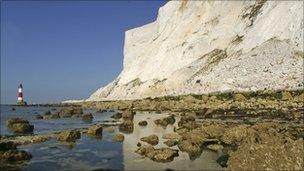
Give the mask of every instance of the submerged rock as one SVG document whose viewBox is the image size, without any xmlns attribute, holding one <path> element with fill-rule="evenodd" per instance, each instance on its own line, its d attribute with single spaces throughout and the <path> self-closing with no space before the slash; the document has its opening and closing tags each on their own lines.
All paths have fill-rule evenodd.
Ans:
<svg viewBox="0 0 304 171">
<path fill-rule="evenodd" d="M 6 124 L 9 129 L 16 133 L 33 133 L 34 127 L 34 125 L 30 125 L 29 123 L 30 122 L 21 118 L 11 118 L 13 119 L 9 119 Z"/>
<path fill-rule="evenodd" d="M 62 131 L 61 133 L 57 135 L 57 140 L 62 141 L 72 142 L 78 140 L 76 139 L 80 139 L 81 135 L 80 131 L 74 130 L 65 130 L 67 131 Z"/>
<path fill-rule="evenodd" d="M 113 141 L 120 142 L 124 141 L 124 135 L 119 133 L 119 134 L 114 135 L 112 139 Z"/>
<path fill-rule="evenodd" d="M 147 121 L 141 121 L 137 124 L 141 126 L 146 126 L 148 124 Z"/>
<path fill-rule="evenodd" d="M 93 135 L 97 136 L 102 134 L 103 129 L 102 125 L 94 125 L 90 127 L 89 127 L 87 131 L 87 134 Z"/>
<path fill-rule="evenodd" d="M 156 149 L 152 147 L 154 146 L 148 145 L 144 146 L 142 146 L 137 149 L 136 152 L 137 153 L 141 155 L 149 158 L 154 161 L 159 162 L 168 162 L 173 161 L 174 157 L 178 156 L 178 150 L 176 150 L 168 148 L 162 148 Z"/>
<path fill-rule="evenodd" d="M 230 156 L 228 154 L 224 154 L 220 156 L 216 161 L 219 165 L 223 167 L 227 167 L 227 163 Z"/>
<path fill-rule="evenodd" d="M 151 135 L 147 137 L 142 137 L 140 140 L 144 142 L 148 143 L 152 145 L 157 145 L 159 141 L 158 136 L 156 135 Z"/>
</svg>

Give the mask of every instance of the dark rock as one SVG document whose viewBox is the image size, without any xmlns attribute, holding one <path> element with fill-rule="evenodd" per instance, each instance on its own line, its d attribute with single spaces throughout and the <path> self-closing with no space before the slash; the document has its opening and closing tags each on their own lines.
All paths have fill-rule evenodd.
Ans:
<svg viewBox="0 0 304 171">
<path fill-rule="evenodd" d="M 118 119 L 122 118 L 122 113 L 118 112 L 116 113 L 115 114 L 111 116 L 111 118 Z"/>
<path fill-rule="evenodd" d="M 117 134 L 113 136 L 112 140 L 117 142 L 121 142 L 124 141 L 124 135 L 122 134 Z"/>
<path fill-rule="evenodd" d="M 93 115 L 91 113 L 87 113 L 82 115 L 82 120 L 89 121 L 91 121 L 93 119 Z"/>
<path fill-rule="evenodd" d="M 12 107 L 12 111 L 15 111 L 17 109 L 13 108 Z"/>
<path fill-rule="evenodd" d="M 80 131 L 74 130 L 68 130 L 64 131 L 57 135 L 57 140 L 62 141 L 72 142 L 78 140 L 76 139 L 80 139 L 81 135 Z"/>
<path fill-rule="evenodd" d="M 9 141 L 7 142 L 0 142 L 0 151 L 1 151 L 16 150 L 17 148 L 15 144 L 13 142 Z"/>
<path fill-rule="evenodd" d="M 51 115 L 52 114 L 51 111 L 47 110 L 49 111 L 44 112 L 44 115 Z"/>
<path fill-rule="evenodd" d="M 137 145 L 137 147 L 141 147 L 142 146 L 140 142 L 138 142 Z"/>
<path fill-rule="evenodd" d="M 119 127 L 119 131 L 127 133 L 132 133 L 134 128 L 134 125 L 132 120 L 126 120 L 120 124 Z"/>
<path fill-rule="evenodd" d="M 94 125 L 90 127 L 89 127 L 87 131 L 88 134 L 97 136 L 102 134 L 103 129 L 102 126 L 103 125 Z"/>
<path fill-rule="evenodd" d="M 34 119 L 43 119 L 43 116 L 39 114 L 36 114 L 34 117 Z"/>
<path fill-rule="evenodd" d="M 19 161 L 30 160 L 32 157 L 33 156 L 29 153 L 25 151 L 21 150 L 9 150 L 7 151 L 1 151 L 0 154 L 0 163 L 7 162 L 12 162 Z"/>
<path fill-rule="evenodd" d="M 96 113 L 104 113 L 108 111 L 104 109 L 100 109 L 96 111 L 98 112 Z"/>
<path fill-rule="evenodd" d="M 21 118 L 12 118 L 7 121 L 7 124 L 6 124 L 9 129 L 16 133 L 32 133 L 34 128 L 34 126 L 32 125 L 30 125 L 28 121 Z"/>
<path fill-rule="evenodd" d="M 155 135 L 151 135 L 147 137 L 142 137 L 140 140 L 144 142 L 148 143 L 152 145 L 157 145 L 159 141 L 158 137 Z"/>
<path fill-rule="evenodd" d="M 141 126 L 146 126 L 148 124 L 147 121 L 140 121 L 138 124 Z"/>
<path fill-rule="evenodd" d="M 223 167 L 227 167 L 227 163 L 229 158 L 229 155 L 228 154 L 224 154 L 220 156 L 216 161 L 217 163 Z"/>
</svg>

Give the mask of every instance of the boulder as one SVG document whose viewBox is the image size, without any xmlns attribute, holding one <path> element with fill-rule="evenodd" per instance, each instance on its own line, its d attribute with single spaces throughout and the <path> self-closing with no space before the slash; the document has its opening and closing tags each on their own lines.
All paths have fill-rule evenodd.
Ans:
<svg viewBox="0 0 304 171">
<path fill-rule="evenodd" d="M 9 129 L 16 133 L 33 133 L 34 125 L 30 125 L 28 121 L 21 118 L 11 118 L 13 119 L 9 119 L 6 124 Z"/>
<path fill-rule="evenodd" d="M 178 150 L 176 150 L 168 148 L 164 148 L 154 149 L 153 146 L 149 145 L 145 145 L 147 146 L 142 146 L 137 149 L 136 152 L 137 153 L 141 155 L 149 158 L 154 161 L 159 162 L 168 162 L 173 161 L 174 157 L 178 156 Z"/>
<path fill-rule="evenodd" d="M 16 143 L 14 143 L 10 141 L 7 142 L 0 142 L 0 151 L 1 151 L 16 150 L 17 148 L 15 144 Z"/>
<path fill-rule="evenodd" d="M 165 127 L 170 124 L 171 124 L 171 125 L 175 123 L 175 120 L 174 115 L 170 115 L 170 116 L 163 118 L 155 120 L 154 122 L 156 125 L 160 125 Z"/>
<path fill-rule="evenodd" d="M 97 136 L 102 134 L 103 128 L 101 125 L 94 125 L 90 127 L 89 127 L 87 131 L 87 134 L 93 135 Z"/>
<path fill-rule="evenodd" d="M 170 147 L 177 145 L 179 141 L 175 139 L 170 139 L 166 141 L 165 140 L 164 144 Z"/>
<path fill-rule="evenodd" d="M 147 121 L 141 121 L 137 124 L 141 126 L 146 126 L 148 124 Z"/>
<path fill-rule="evenodd" d="M 32 157 L 33 156 L 29 153 L 23 150 L 10 150 L 6 151 L 0 151 L 0 163 L 3 164 L 5 162 L 14 162 L 19 161 L 30 160 Z"/>
<path fill-rule="evenodd" d="M 119 133 L 115 135 L 114 135 L 112 139 L 113 141 L 120 142 L 124 141 L 124 135 Z"/>
<path fill-rule="evenodd" d="M 119 131 L 127 133 L 132 133 L 134 128 L 134 125 L 132 120 L 126 120 L 120 124 L 119 127 Z"/>
<path fill-rule="evenodd" d="M 131 121 L 136 113 L 134 112 L 136 111 L 130 110 L 125 110 L 122 114 L 122 118 L 127 119 L 131 119 Z"/>
<path fill-rule="evenodd" d="M 159 141 L 158 137 L 156 136 L 158 135 L 149 135 L 151 136 L 144 137 L 143 136 L 140 140 L 144 142 L 148 143 L 152 145 L 157 145 Z"/>
<path fill-rule="evenodd" d="M 61 133 L 57 135 L 57 140 L 62 141 L 73 142 L 77 140 L 78 139 L 80 139 L 81 135 L 80 131 L 74 130 L 65 130 L 67 131 L 62 131 Z"/>
<path fill-rule="evenodd" d="M 93 115 L 91 113 L 87 113 L 82 115 L 82 120 L 89 121 L 91 121 L 93 119 Z"/>
<path fill-rule="evenodd" d="M 67 107 L 69 108 L 64 108 L 59 111 L 59 116 L 62 118 L 73 117 L 71 116 L 75 115 L 79 116 L 83 114 L 83 110 L 81 108 L 77 107 Z"/>
<path fill-rule="evenodd" d="M 111 118 L 118 119 L 122 118 L 122 113 L 118 112 L 116 113 L 115 114 L 111 116 Z"/>
<path fill-rule="evenodd" d="M 191 142 L 187 140 L 182 140 L 184 141 L 179 142 L 178 147 L 181 151 L 189 153 L 188 154 L 190 159 L 192 160 L 196 158 L 201 155 L 202 151 L 202 150 L 199 145 L 192 143 Z"/>
</svg>

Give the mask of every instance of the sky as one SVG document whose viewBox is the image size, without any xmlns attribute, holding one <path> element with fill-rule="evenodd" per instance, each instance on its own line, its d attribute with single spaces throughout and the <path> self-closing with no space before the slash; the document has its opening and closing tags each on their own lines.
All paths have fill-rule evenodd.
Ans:
<svg viewBox="0 0 304 171">
<path fill-rule="evenodd" d="M 115 79 L 122 70 L 123 58 L 124 31 L 156 21 L 158 9 L 166 3 L 166 1 L 65 1 L 1 1 L 1 104 L 11 104 L 16 103 L 17 97 L 17 90 L 19 83 L 23 84 L 25 100 L 29 103 L 51 103 L 71 99 L 82 99 L 86 98 L 96 90 Z"/>
</svg>

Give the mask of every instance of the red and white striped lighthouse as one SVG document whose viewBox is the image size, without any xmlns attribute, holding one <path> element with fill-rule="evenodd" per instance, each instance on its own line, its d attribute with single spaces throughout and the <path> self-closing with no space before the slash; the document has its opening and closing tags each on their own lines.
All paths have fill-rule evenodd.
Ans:
<svg viewBox="0 0 304 171">
<path fill-rule="evenodd" d="M 24 99 L 23 98 L 23 88 L 21 83 L 18 88 L 18 95 L 17 102 L 19 103 L 23 103 Z"/>
</svg>

